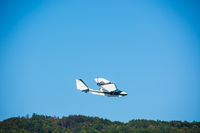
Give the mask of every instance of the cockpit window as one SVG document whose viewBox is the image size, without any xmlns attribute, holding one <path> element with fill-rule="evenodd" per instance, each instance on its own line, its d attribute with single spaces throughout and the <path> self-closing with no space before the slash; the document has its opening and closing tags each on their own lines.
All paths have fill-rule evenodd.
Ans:
<svg viewBox="0 0 200 133">
<path fill-rule="evenodd" d="M 123 91 L 121 91 L 117 89 L 117 90 L 114 91 L 113 94 L 117 95 L 121 93 Z"/>
</svg>

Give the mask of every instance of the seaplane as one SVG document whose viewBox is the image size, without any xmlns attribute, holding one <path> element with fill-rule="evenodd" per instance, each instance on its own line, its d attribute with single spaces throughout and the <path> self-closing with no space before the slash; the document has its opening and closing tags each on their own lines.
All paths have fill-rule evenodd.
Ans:
<svg viewBox="0 0 200 133">
<path fill-rule="evenodd" d="M 120 97 L 128 95 L 129 94 L 125 92 L 118 89 L 117 88 L 115 84 L 115 83 L 112 82 L 106 79 L 102 78 L 97 78 L 93 79 L 95 80 L 98 86 L 100 86 L 100 89 L 98 90 L 94 90 L 90 88 L 86 85 L 82 79 L 76 79 L 76 85 L 77 89 L 81 91 L 86 93 L 89 92 L 92 94 L 105 96 L 112 97 Z"/>
</svg>

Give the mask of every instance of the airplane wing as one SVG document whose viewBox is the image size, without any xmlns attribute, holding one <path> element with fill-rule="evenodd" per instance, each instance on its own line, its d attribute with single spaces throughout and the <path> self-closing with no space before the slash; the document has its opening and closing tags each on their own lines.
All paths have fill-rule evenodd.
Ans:
<svg viewBox="0 0 200 133">
<path fill-rule="evenodd" d="M 102 78 L 96 78 L 94 79 L 97 83 L 97 84 L 101 86 L 102 87 L 101 90 L 103 90 L 105 92 L 111 92 L 117 90 L 117 88 L 115 84 L 110 82 L 109 80 Z"/>
<path fill-rule="evenodd" d="M 111 83 L 109 84 L 102 85 L 102 88 L 100 88 L 104 91 L 108 92 L 112 92 L 118 89 L 116 88 L 115 84 Z"/>
<path fill-rule="evenodd" d="M 112 83 L 110 81 L 103 78 L 96 78 L 94 79 L 97 83 L 98 84 L 100 85 Z"/>
</svg>

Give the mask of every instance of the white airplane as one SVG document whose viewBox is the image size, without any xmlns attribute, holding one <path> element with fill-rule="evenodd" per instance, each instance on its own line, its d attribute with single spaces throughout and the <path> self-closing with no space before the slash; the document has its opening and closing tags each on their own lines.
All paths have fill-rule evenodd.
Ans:
<svg viewBox="0 0 200 133">
<path fill-rule="evenodd" d="M 115 84 L 103 78 L 95 78 L 94 80 L 96 81 L 98 86 L 102 86 L 101 87 L 99 90 L 95 90 L 91 89 L 84 83 L 82 79 L 76 79 L 76 85 L 78 90 L 82 90 L 81 91 L 86 93 L 89 92 L 93 94 L 106 96 L 111 97 L 120 97 L 128 95 L 126 94 L 128 93 L 118 90 Z"/>
</svg>

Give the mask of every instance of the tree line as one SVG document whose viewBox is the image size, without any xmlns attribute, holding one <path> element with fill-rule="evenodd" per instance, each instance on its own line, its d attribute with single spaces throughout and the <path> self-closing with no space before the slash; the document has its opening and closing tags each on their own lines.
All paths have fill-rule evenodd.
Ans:
<svg viewBox="0 0 200 133">
<path fill-rule="evenodd" d="M 67 117 L 63 117 L 61 118 L 43 115 L 39 115 L 34 113 L 30 118 L 28 115 L 24 117 L 13 117 L 0 122 L 0 133 L 200 133 L 200 122 L 174 121 L 164 121 L 156 120 L 158 121 L 153 120 L 137 119 L 132 120 L 126 123 L 121 122 L 117 121 L 112 122 L 110 120 L 97 117 L 92 117 L 80 115 L 71 115 Z"/>
</svg>

